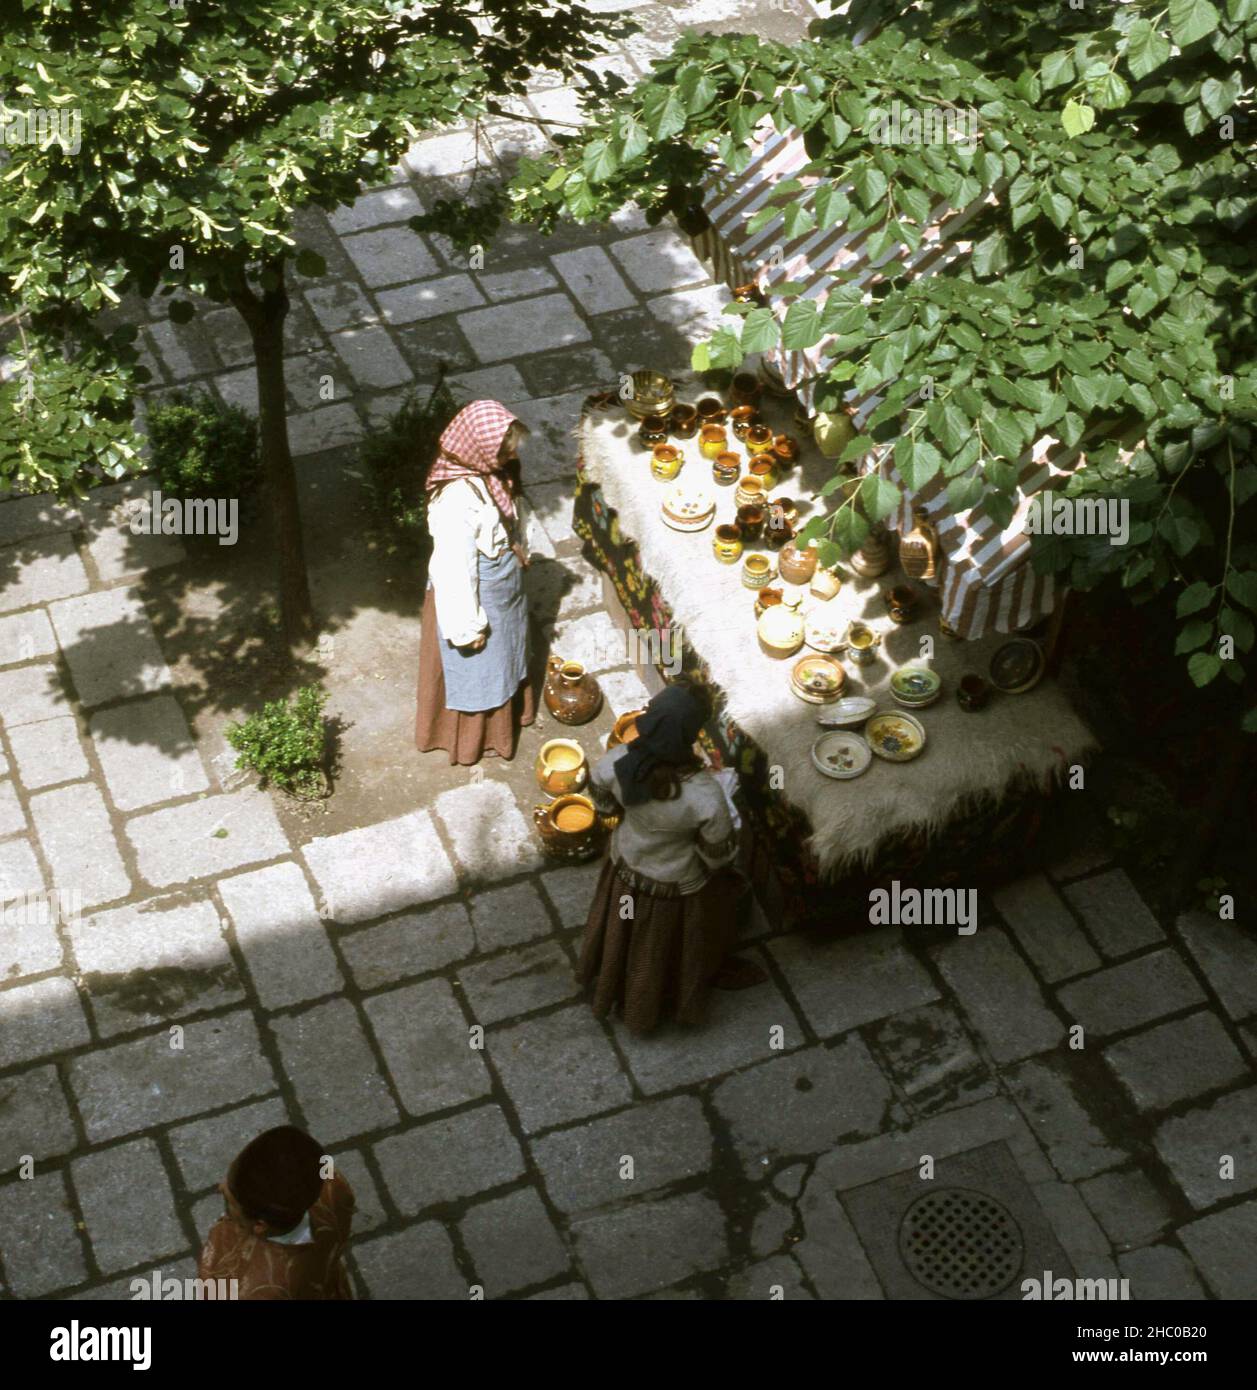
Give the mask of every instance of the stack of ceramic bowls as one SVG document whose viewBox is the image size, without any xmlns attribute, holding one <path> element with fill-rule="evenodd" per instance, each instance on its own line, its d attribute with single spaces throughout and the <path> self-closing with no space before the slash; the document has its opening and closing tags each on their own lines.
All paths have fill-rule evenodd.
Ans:
<svg viewBox="0 0 1257 1390">
<path fill-rule="evenodd" d="M 893 699 L 902 707 L 909 709 L 923 708 L 932 704 L 941 696 L 942 680 L 935 671 L 923 666 L 905 666 L 896 671 L 890 678 L 890 688 Z"/>
</svg>

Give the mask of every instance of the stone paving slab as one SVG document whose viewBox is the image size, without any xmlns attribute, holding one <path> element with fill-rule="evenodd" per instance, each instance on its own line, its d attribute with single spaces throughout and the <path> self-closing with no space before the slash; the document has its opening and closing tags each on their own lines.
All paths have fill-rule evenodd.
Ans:
<svg viewBox="0 0 1257 1390">
<path fill-rule="evenodd" d="M 77 507 L 70 503 L 58 501 L 42 493 L 35 496 L 9 497 L 0 502 L 0 545 L 6 545 L 57 532 L 71 531 L 81 526 L 82 518 Z"/>
<path fill-rule="evenodd" d="M 545 1282 L 569 1272 L 570 1257 L 536 1191 L 531 1188 L 524 1188 L 505 1196 L 484 1202 L 472 1208 L 460 1223 L 461 1235 L 486 1298 L 493 1298 Z"/>
<path fill-rule="evenodd" d="M 77 1193 L 97 1264 L 107 1274 L 181 1254 L 186 1243 L 157 1145 L 150 1139 L 141 1139 L 76 1159 L 71 1166 L 72 1179 Z M 136 1222 L 130 1199 L 137 1190 L 144 1192 L 145 1220 Z"/>
<path fill-rule="evenodd" d="M 94 784 L 83 782 L 40 793 L 30 799 L 30 810 L 42 850 L 52 872 L 53 887 L 79 893 L 83 907 L 90 907 L 127 896 L 133 886 L 119 853 L 104 800 Z"/>
<path fill-rule="evenodd" d="M 493 1030 L 487 1039 L 488 1060 L 499 1074 L 527 1134 L 624 1105 L 632 1093 L 613 1050 L 586 1007 L 578 1006 Z"/>
<path fill-rule="evenodd" d="M 404 325 L 428 320 L 485 304 L 484 297 L 468 275 L 457 274 L 427 280 L 404 288 L 378 291 L 375 297 L 385 321 L 391 325 Z M 483 361 L 491 361 L 515 355 L 509 352 L 488 355 L 476 354 Z"/>
<path fill-rule="evenodd" d="M 345 999 L 336 999 L 294 1015 L 273 1017 L 268 1025 L 279 1047 L 284 1073 L 290 1081 L 308 1127 L 321 1143 L 331 1144 L 396 1123 L 400 1116 L 369 1046 L 356 1009 Z"/>
<path fill-rule="evenodd" d="M 73 984 L 63 977 L 50 977 L 25 985 L 20 985 L 0 992 L 0 1068 L 82 1046 L 91 1040 L 83 1008 Z"/>
<path fill-rule="evenodd" d="M 238 1002 L 244 993 L 212 903 L 204 901 L 182 904 L 167 900 L 151 900 L 88 916 L 69 927 L 69 936 L 98 1031 L 107 1037 Z"/>
<path fill-rule="evenodd" d="M 469 1026 L 447 980 L 435 979 L 370 997 L 363 1005 L 402 1104 L 412 1116 L 421 1116 L 488 1095 L 491 1085 L 482 1050 L 472 1047 Z"/>
<path fill-rule="evenodd" d="M 727 1261 L 728 1253 L 724 1215 L 715 1200 L 703 1193 L 691 1193 L 654 1201 L 641 1202 L 607 1213 L 582 1218 L 572 1222 L 571 1231 L 583 1267 L 597 1297 L 614 1299 L 630 1297 L 664 1287 L 697 1273 L 719 1267 Z"/>
<path fill-rule="evenodd" d="M 891 1077 L 906 1096 L 915 1112 L 925 1114 L 972 1103 L 997 1093 L 997 1083 L 973 1047 L 957 1015 L 944 1004 L 933 1004 L 900 1012 L 878 1023 L 870 1034 L 877 1052 L 884 1059 Z"/>
<path fill-rule="evenodd" d="M 17 912 L 20 920 L 0 931 L 0 980 L 8 981 L 62 967 L 62 951 L 50 910 L 45 921 L 43 913 L 20 910 L 16 903 L 5 910 Z M 0 843 L 0 895 L 40 894 L 46 887 L 44 877 L 29 841 L 24 838 L 15 838 Z"/>
<path fill-rule="evenodd" d="M 635 304 L 637 300 L 605 250 L 597 245 L 559 253 L 552 257 L 552 263 L 570 292 L 586 313 L 594 315 L 625 308 Z"/>
<path fill-rule="evenodd" d="M 563 1211 L 579 1211 L 606 1205 L 701 1174 L 711 1166 L 713 1138 L 697 1098 L 681 1096 L 636 1106 L 618 1114 L 548 1134 L 531 1142 L 530 1147 L 551 1201 Z M 631 1159 L 631 1174 L 624 1164 Z"/>
<path fill-rule="evenodd" d="M 97 712 L 88 724 L 111 800 L 118 809 L 129 812 L 209 788 L 209 781 L 180 706 L 172 696 L 160 695 Z"/>
<path fill-rule="evenodd" d="M 832 1049 L 814 1047 L 749 1068 L 715 1086 L 711 1100 L 727 1128 L 732 1146 L 748 1179 L 758 1178 L 762 1169 L 784 1158 L 820 1154 L 847 1140 L 868 1137 L 887 1126 L 892 1098 L 891 1088 L 861 1039 L 852 1035 Z"/>
<path fill-rule="evenodd" d="M 58 1156 L 72 1150 L 77 1142 L 77 1135 L 55 1066 L 48 1063 L 0 1079 L 0 1111 L 4 1116 L 4 1124 L 0 1126 L 0 1172 L 9 1172 L 25 1154 L 38 1161 Z"/>
<path fill-rule="evenodd" d="M 390 1199 L 404 1215 L 413 1215 L 435 1205 L 453 1202 L 514 1181 L 524 1174 L 524 1157 L 498 1105 L 489 1104 L 440 1120 L 432 1121 L 376 1143 L 373 1149 Z"/>
<path fill-rule="evenodd" d="M 394 1234 L 380 1236 L 355 1245 L 354 1258 L 372 1299 L 385 1299 L 466 1301 L 469 1296 L 468 1282 L 460 1273 L 454 1258 L 452 1243 L 443 1226 L 435 1222 L 424 1222 Z"/>
<path fill-rule="evenodd" d="M 1063 891 L 1103 953 L 1110 958 L 1125 955 L 1163 940 L 1163 932 L 1123 870 L 1113 869 L 1067 886 Z"/>
<path fill-rule="evenodd" d="M 1090 1033 L 1105 1036 L 1139 1026 L 1205 1001 L 1204 994 L 1195 978 L 1177 954 L 1169 950 L 1160 950 L 1098 972 L 1061 989 L 1058 997 L 1065 1010 Z"/>
<path fill-rule="evenodd" d="M 70 536 L 56 535 L 0 550 L 0 611 L 7 612 L 84 593 L 89 587 L 88 575 Z"/>
<path fill-rule="evenodd" d="M 171 676 L 139 594 L 135 589 L 115 588 L 53 602 L 48 609 L 79 700 L 86 708 L 127 696 L 153 693 L 171 684 Z"/>
<path fill-rule="evenodd" d="M 1125 1250 L 1157 1239 L 1171 1223 L 1171 1213 L 1163 1198 L 1143 1174 L 1137 1170 L 1107 1172 L 1079 1184 L 1078 1189 L 1115 1247 Z"/>
<path fill-rule="evenodd" d="M 532 941 L 551 932 L 553 926 L 535 881 L 529 880 L 500 888 L 476 893 L 471 904 L 471 921 L 477 947 L 484 952 Z"/>
<path fill-rule="evenodd" d="M 90 768 L 82 747 L 76 720 L 67 715 L 10 728 L 8 732 L 19 778 L 26 789 L 32 791 L 89 776 Z"/>
<path fill-rule="evenodd" d="M 486 778 L 442 793 L 436 797 L 433 810 L 454 849 L 455 857 L 467 880 L 489 882 L 540 867 L 543 859 L 537 836 L 526 821 L 510 788 L 504 783 Z"/>
<path fill-rule="evenodd" d="M 776 939 L 767 947 L 818 1037 L 830 1037 L 867 1023 L 936 1000 L 940 994 L 920 964 L 906 950 L 902 929 L 888 928 L 827 942 L 797 934 Z"/>
<path fill-rule="evenodd" d="M 344 985 L 340 970 L 304 875 L 296 864 L 289 862 L 219 880 L 218 891 L 234 925 L 235 936 L 262 1004 L 266 1009 L 276 1009 L 340 991 Z"/>
<path fill-rule="evenodd" d="M 275 1080 L 262 1049 L 254 1019 L 246 1009 L 161 1030 L 136 1040 L 105 1047 L 72 1059 L 68 1065 L 69 1080 L 89 1141 L 101 1142 L 255 1097 L 275 1089 Z"/>
<path fill-rule="evenodd" d="M 616 1039 L 634 1079 L 645 1094 L 653 1095 L 686 1085 L 696 1084 L 754 1062 L 767 1060 L 803 1045 L 805 1039 L 792 1009 L 771 981 L 755 989 L 737 992 L 712 991 L 703 1025 L 695 1030 L 667 1024 L 645 1038 L 632 1035 L 619 1020 L 614 1023 Z"/>
<path fill-rule="evenodd" d="M 1161 1124 L 1154 1137 L 1155 1148 L 1190 1202 L 1198 1210 L 1257 1189 L 1257 1087 L 1251 1087 L 1223 1097 L 1207 1107 L 1192 1109 Z M 1221 1178 L 1223 1155 L 1233 1159 L 1234 1178 Z"/>
<path fill-rule="evenodd" d="M 23 809 L 14 783 L 10 780 L 0 781 L 0 837 L 18 834 L 28 829 L 25 813 Z"/>
<path fill-rule="evenodd" d="M 19 1298 L 37 1298 L 55 1290 L 83 1282 L 88 1273 L 62 1173 L 52 1172 L 0 1186 L 0 1250 L 12 1294 Z"/>
<path fill-rule="evenodd" d="M 454 868 L 439 840 L 430 813 L 421 811 L 330 837 L 316 837 L 303 846 L 302 852 L 320 889 L 323 906 L 337 922 L 352 923 L 397 912 L 408 907 L 452 895 L 458 886 Z"/>
<path fill-rule="evenodd" d="M 1201 911 L 1195 911 L 1178 917 L 1177 929 L 1230 1016 L 1238 1020 L 1257 1014 L 1257 938 L 1240 922 L 1220 920 Z"/>
<path fill-rule="evenodd" d="M 1252 1257 L 1257 1245 L 1257 1200 L 1249 1202 L 1203 1218 L 1179 1229 L 1177 1235 L 1218 1298 L 1232 1300 L 1252 1300 L 1257 1298 L 1257 1262 Z"/>
<path fill-rule="evenodd" d="M 942 947 L 936 954 L 938 965 L 994 1059 L 1001 1064 L 1014 1062 L 1056 1046 L 1065 1034 L 1064 1025 L 1047 1008 L 1038 983 L 1002 933 L 985 927 L 972 936 L 959 938 Z"/>
<path fill-rule="evenodd" d="M 591 333 L 565 293 L 551 293 L 498 306 L 470 310 L 459 315 L 459 324 L 480 361 L 490 363 L 527 354 L 539 340 L 551 345 L 570 345 L 590 341 Z"/>
<path fill-rule="evenodd" d="M 1104 1057 L 1140 1111 L 1159 1110 L 1173 1106 L 1176 1102 L 1229 1086 L 1251 1070 L 1214 1014 L 1203 1012 L 1153 1028 L 1105 1048 Z"/>
<path fill-rule="evenodd" d="M 1110 1144 L 1079 1102 L 1067 1077 L 1046 1063 L 1032 1060 L 1006 1073 L 1006 1081 L 1025 1118 L 1036 1133 L 1062 1178 L 1069 1182 L 1090 1177 L 1120 1163 L 1124 1156 Z"/>
<path fill-rule="evenodd" d="M 1100 958 L 1047 878 L 1037 873 L 997 889 L 993 895 L 994 905 L 1034 964 L 1038 973 L 1045 981 L 1052 983 L 1099 968 Z"/>
<path fill-rule="evenodd" d="M 459 980 L 466 994 L 474 1020 L 487 1025 L 572 999 L 579 991 L 571 960 L 557 942 L 545 941 L 464 966 L 459 973 Z"/>
<path fill-rule="evenodd" d="M 55 665 L 49 663 L 27 666 L 0 672 L 0 719 L 7 731 L 34 722 L 70 716 L 72 707 Z"/>
<path fill-rule="evenodd" d="M 1129 1279 L 1131 1299 L 1137 1301 L 1203 1301 L 1207 1295 L 1193 1271 L 1191 1264 L 1179 1249 L 1168 1245 L 1151 1245 L 1141 1249 L 1117 1255 L 1121 1276 Z"/>
<path fill-rule="evenodd" d="M 440 969 L 471 954 L 476 944 L 467 907 L 462 902 L 452 902 L 418 913 L 407 913 L 376 926 L 339 935 L 338 941 L 356 983 L 362 989 L 367 990 Z"/>
<path fill-rule="evenodd" d="M 43 609 L 32 609 L 27 611 L 0 618 L 0 667 L 55 654 L 57 650 L 56 639 L 46 613 Z"/>
<path fill-rule="evenodd" d="M 194 879 L 225 874 L 231 870 L 288 853 L 290 848 L 269 796 L 255 788 L 204 797 L 195 801 L 133 817 L 126 823 L 125 832 L 135 854 L 140 875 L 158 888 Z"/>
</svg>

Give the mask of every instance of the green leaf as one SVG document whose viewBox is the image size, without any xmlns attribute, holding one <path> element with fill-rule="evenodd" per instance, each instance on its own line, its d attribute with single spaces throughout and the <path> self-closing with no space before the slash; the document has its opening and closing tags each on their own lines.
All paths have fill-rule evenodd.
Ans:
<svg viewBox="0 0 1257 1390">
<path fill-rule="evenodd" d="M 745 354 L 761 353 L 777 345 L 779 341 L 780 331 L 777 320 L 771 309 L 763 306 L 756 306 L 744 319 L 740 338 L 742 350 Z"/>
<path fill-rule="evenodd" d="M 1228 593 L 1247 608 L 1257 613 L 1257 571 L 1244 571 L 1232 570 L 1227 575 L 1226 586 Z"/>
<path fill-rule="evenodd" d="M 948 503 L 953 513 L 965 512 L 977 505 L 983 499 L 983 480 L 977 476 L 955 478 L 948 484 L 947 491 Z"/>
<path fill-rule="evenodd" d="M 1203 652 L 1197 652 L 1188 660 L 1188 672 L 1196 687 L 1202 687 L 1210 683 L 1221 672 L 1222 663 L 1219 657 L 1215 654 Z"/>
<path fill-rule="evenodd" d="M 1024 447 L 1023 436 L 1010 413 L 1001 411 L 990 416 L 982 421 L 982 432 L 983 440 L 1000 454 L 1012 461 L 1018 459 Z"/>
<path fill-rule="evenodd" d="M 850 554 L 859 548 L 868 535 L 870 528 L 868 521 L 854 506 L 843 506 L 836 512 L 834 529 L 836 538 L 846 554 Z"/>
<path fill-rule="evenodd" d="M 1233 106 L 1238 98 L 1242 87 L 1240 73 L 1233 73 L 1225 82 L 1212 78 L 1206 80 L 1201 86 L 1200 97 L 1201 105 L 1210 116 L 1216 119 Z"/>
<path fill-rule="evenodd" d="M 793 240 L 814 229 L 816 224 L 812 211 L 802 200 L 793 202 L 787 206 L 783 215 L 783 229 L 787 240 Z"/>
<path fill-rule="evenodd" d="M 1127 36 L 1126 55 L 1132 75 L 1137 79 L 1143 78 L 1167 61 L 1171 53 L 1171 44 L 1151 24 L 1147 19 L 1141 17 L 1134 21 Z"/>
<path fill-rule="evenodd" d="M 1095 123 L 1095 110 L 1090 106 L 1071 99 L 1066 102 L 1061 115 L 1061 121 L 1066 134 L 1072 138 L 1084 134 L 1092 129 Z"/>
<path fill-rule="evenodd" d="M 1115 72 L 1107 71 L 1099 78 L 1088 83 L 1088 94 L 1097 107 L 1107 110 L 1119 109 L 1130 101 L 1131 95 L 1129 85 Z"/>
<path fill-rule="evenodd" d="M 1179 596 L 1176 603 L 1176 617 L 1185 618 L 1207 606 L 1211 599 L 1214 591 L 1212 587 L 1204 581 L 1197 581 L 1186 588 Z"/>
<path fill-rule="evenodd" d="M 854 174 L 851 181 L 853 189 L 862 206 L 869 209 L 884 197 L 888 186 L 887 177 L 873 166 L 866 164 Z"/>
<path fill-rule="evenodd" d="M 1213 633 L 1213 626 L 1210 621 L 1203 619 L 1193 619 L 1183 625 L 1176 640 L 1175 655 L 1182 655 L 1200 648 L 1210 641 Z"/>
<path fill-rule="evenodd" d="M 642 99 L 642 111 L 645 124 L 651 135 L 658 141 L 668 140 L 685 128 L 686 114 L 680 93 L 676 88 L 653 85 L 647 87 Z"/>
<path fill-rule="evenodd" d="M 937 475 L 942 465 L 942 458 L 937 449 L 926 440 L 915 440 L 909 435 L 904 435 L 897 441 L 894 451 L 894 461 L 897 469 L 910 491 L 920 491 Z"/>
<path fill-rule="evenodd" d="M 691 355 L 691 369 L 702 374 L 711 370 L 710 347 L 708 342 L 704 341 L 698 343 L 693 347 Z"/>
<path fill-rule="evenodd" d="M 1216 29 L 1220 16 L 1210 0 L 1169 0 L 1168 10 L 1171 34 L 1175 43 L 1183 48 L 1205 37 Z"/>
<path fill-rule="evenodd" d="M 590 179 L 595 182 L 606 182 L 614 176 L 619 167 L 619 160 L 614 144 L 603 140 L 597 140 L 586 147 L 582 157 L 582 166 Z"/>
<path fill-rule="evenodd" d="M 1167 541 L 1178 556 L 1184 556 L 1198 543 L 1201 534 L 1198 524 L 1190 519 L 1173 513 L 1167 513 L 1161 517 L 1157 530 Z"/>
<path fill-rule="evenodd" d="M 1044 190 L 1038 201 L 1039 207 L 1059 229 L 1063 229 L 1067 224 L 1072 208 L 1070 201 L 1062 194 Z"/>
<path fill-rule="evenodd" d="M 899 489 L 893 484 L 874 472 L 865 476 L 860 485 L 859 492 L 860 503 L 869 519 L 874 522 L 880 521 L 893 512 L 898 505 L 901 495 Z"/>
<path fill-rule="evenodd" d="M 800 299 L 790 305 L 783 322 L 781 336 L 782 346 L 791 351 L 803 350 L 811 347 L 820 341 L 821 333 L 818 306 L 814 300 Z"/>
<path fill-rule="evenodd" d="M 1069 51 L 1063 50 L 1048 55 L 1040 66 L 1039 75 L 1043 88 L 1049 90 L 1075 79 L 1075 70 L 1072 56 Z"/>
<path fill-rule="evenodd" d="M 835 149 L 841 146 L 851 134 L 852 126 L 835 113 L 830 113 L 821 121 L 821 128 Z"/>
<path fill-rule="evenodd" d="M 815 192 L 813 202 L 818 224 L 821 229 L 827 229 L 845 219 L 850 211 L 850 202 L 845 192 L 835 184 L 825 183 L 818 186 Z"/>
</svg>

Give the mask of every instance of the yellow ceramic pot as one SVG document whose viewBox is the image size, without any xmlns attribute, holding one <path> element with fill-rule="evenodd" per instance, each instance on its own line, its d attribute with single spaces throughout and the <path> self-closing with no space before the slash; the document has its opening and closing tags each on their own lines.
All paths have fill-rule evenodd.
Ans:
<svg viewBox="0 0 1257 1390">
<path fill-rule="evenodd" d="M 713 460 L 728 449 L 728 436 L 722 425 L 704 425 L 700 431 L 699 437 L 700 451 L 704 457 Z"/>
<path fill-rule="evenodd" d="M 579 744 L 571 740 L 560 738 L 547 741 L 540 750 L 535 765 L 535 771 L 540 788 L 549 795 L 556 797 L 581 791 L 587 782 L 587 763 L 584 753 Z"/>
<path fill-rule="evenodd" d="M 736 524 L 724 524 L 716 527 L 713 537 L 713 551 L 717 560 L 726 564 L 735 563 L 742 553 L 743 547 L 741 528 Z"/>
<path fill-rule="evenodd" d="M 681 450 L 671 444 L 656 444 L 652 452 L 651 473 L 659 481 L 670 481 L 678 475 L 682 467 L 683 459 Z"/>
<path fill-rule="evenodd" d="M 767 425 L 757 424 L 751 426 L 746 433 L 744 441 L 750 454 L 772 453 L 774 445 L 774 436 L 772 431 Z"/>
<path fill-rule="evenodd" d="M 778 479 L 775 458 L 770 454 L 759 454 L 753 458 L 749 465 L 749 473 L 751 477 L 758 479 L 764 492 L 769 492 L 777 485 Z"/>
</svg>

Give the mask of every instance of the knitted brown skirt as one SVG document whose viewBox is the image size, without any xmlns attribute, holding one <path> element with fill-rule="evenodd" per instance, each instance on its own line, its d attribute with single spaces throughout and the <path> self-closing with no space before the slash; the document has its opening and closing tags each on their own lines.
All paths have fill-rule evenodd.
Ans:
<svg viewBox="0 0 1257 1390">
<path fill-rule="evenodd" d="M 623 883 L 609 858 L 603 867 L 586 924 L 578 973 L 597 1016 L 604 1017 L 617 1005 L 629 1030 L 639 1035 L 648 1032 L 664 1019 L 695 1024 L 703 1019 L 709 981 L 725 960 L 736 938 L 737 879 L 717 872 L 699 892 L 674 898 L 652 897 Z M 625 921 L 621 913 L 630 903 L 632 915 Z"/>
<path fill-rule="evenodd" d="M 443 750 L 449 753 L 451 765 L 475 765 L 486 754 L 511 759 L 515 752 L 519 729 L 532 724 L 535 717 L 535 697 L 529 679 L 523 681 L 512 699 L 490 711 L 471 713 L 447 710 L 445 706 L 445 682 L 439 646 L 439 632 L 433 589 L 427 588 L 422 616 L 415 742 L 419 751 Z"/>
</svg>

